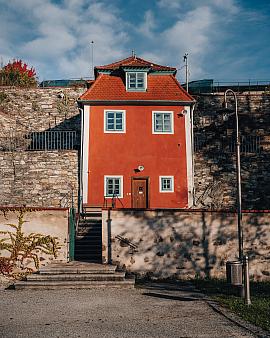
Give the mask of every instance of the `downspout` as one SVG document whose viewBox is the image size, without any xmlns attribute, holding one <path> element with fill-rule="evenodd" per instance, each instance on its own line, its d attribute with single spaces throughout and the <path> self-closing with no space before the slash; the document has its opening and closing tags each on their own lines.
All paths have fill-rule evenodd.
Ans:
<svg viewBox="0 0 270 338">
<path fill-rule="evenodd" d="M 196 103 L 194 103 L 191 107 L 190 112 L 191 136 L 191 143 L 192 161 L 192 185 L 193 207 L 194 207 L 196 202 L 195 199 L 195 187 L 194 183 L 195 171 L 194 152 L 195 154 L 194 147 L 194 133 L 193 122 L 194 118 L 193 115 Z"/>
<path fill-rule="evenodd" d="M 84 109 L 80 108 L 79 109 L 81 116 L 81 141 L 80 154 L 80 158 L 79 167 L 80 165 L 79 172 L 79 199 L 78 203 L 79 203 L 78 207 L 79 213 L 80 215 L 82 212 L 82 206 L 83 200 L 82 202 L 83 194 L 83 157 L 84 139 Z"/>
</svg>

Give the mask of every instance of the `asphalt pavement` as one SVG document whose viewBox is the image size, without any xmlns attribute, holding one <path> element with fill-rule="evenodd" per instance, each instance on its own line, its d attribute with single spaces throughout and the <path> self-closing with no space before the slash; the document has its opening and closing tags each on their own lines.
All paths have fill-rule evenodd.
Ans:
<svg viewBox="0 0 270 338">
<path fill-rule="evenodd" d="M 252 333 L 228 319 L 209 306 L 204 296 L 189 286 L 181 286 L 165 284 L 149 284 L 142 287 L 129 290 L 119 289 L 61 290 L 46 290 L 42 291 L 30 290 L 6 290 L 0 292 L 0 337 L 6 338 L 29 337 L 37 338 L 44 337 L 88 337 L 97 338 L 101 337 L 116 338 L 167 338 L 175 337 L 179 338 L 198 337 L 212 338 L 257 337 Z"/>
</svg>

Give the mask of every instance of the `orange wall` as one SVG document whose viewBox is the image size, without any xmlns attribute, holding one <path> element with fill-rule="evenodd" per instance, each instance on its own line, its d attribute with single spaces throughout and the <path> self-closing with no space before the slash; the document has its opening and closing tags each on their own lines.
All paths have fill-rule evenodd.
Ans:
<svg viewBox="0 0 270 338">
<path fill-rule="evenodd" d="M 171 106 L 92 106 L 90 109 L 90 126 L 88 192 L 88 205 L 103 205 L 104 197 L 104 175 L 124 175 L 123 190 L 123 198 L 121 200 L 125 208 L 131 208 L 131 177 L 149 176 L 150 180 L 150 203 L 149 207 L 154 208 L 180 208 L 187 207 L 188 202 L 187 183 L 186 160 L 185 129 L 185 124 L 184 117 L 178 117 L 176 114 L 182 110 L 181 107 Z M 104 109 L 113 109 L 126 110 L 126 133 L 104 133 Z M 156 134 L 152 134 L 152 110 L 165 111 L 174 111 L 174 134 L 164 135 Z M 167 176 L 174 176 L 174 192 L 170 193 L 159 193 L 159 176 Z M 137 173 L 133 170 L 139 165 L 143 165 L 145 169 L 141 173 Z M 117 206 L 121 208 L 121 204 L 117 200 Z"/>
</svg>

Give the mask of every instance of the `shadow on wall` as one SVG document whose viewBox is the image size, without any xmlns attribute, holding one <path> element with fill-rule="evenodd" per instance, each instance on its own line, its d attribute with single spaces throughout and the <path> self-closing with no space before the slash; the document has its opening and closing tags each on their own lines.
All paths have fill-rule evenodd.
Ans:
<svg viewBox="0 0 270 338">
<path fill-rule="evenodd" d="M 198 97 L 198 103 L 194 115 L 194 131 L 198 138 L 197 150 L 195 152 L 195 186 L 197 207 L 210 208 L 214 209 L 221 208 L 231 208 L 236 206 L 236 164 L 234 146 L 231 139 L 235 136 L 235 115 L 230 116 L 227 121 L 223 121 L 222 115 L 217 108 L 222 106 L 223 97 L 208 96 L 210 97 Z M 247 139 L 241 155 L 242 195 L 243 209 L 265 210 L 270 208 L 270 176 L 268 173 L 268 164 L 270 160 L 270 155 L 269 151 L 270 147 L 270 95 L 266 95 L 255 96 L 245 95 L 239 96 L 239 126 L 240 134 Z M 230 106 L 234 109 L 234 103 L 229 96 Z M 260 136 L 260 143 L 257 144 L 256 137 Z"/>
<path fill-rule="evenodd" d="M 225 265 L 227 260 L 236 259 L 238 254 L 237 229 L 236 215 L 232 213 L 200 212 L 160 211 L 111 211 L 111 220 L 109 220 L 111 236 L 111 250 L 112 262 L 134 272 L 163 278 L 170 277 L 183 278 L 206 277 L 225 277 Z M 251 258 L 251 267 L 254 278 L 259 279 L 267 276 L 267 250 L 270 244 L 266 234 L 269 229 L 269 221 L 257 216 L 259 215 L 245 216 L 245 232 L 246 250 Z M 138 245 L 137 250 L 133 250 L 127 242 Z"/>
</svg>

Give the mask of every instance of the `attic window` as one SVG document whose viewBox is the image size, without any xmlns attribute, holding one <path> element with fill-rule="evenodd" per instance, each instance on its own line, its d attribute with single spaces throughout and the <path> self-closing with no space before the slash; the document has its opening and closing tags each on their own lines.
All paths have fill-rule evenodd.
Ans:
<svg viewBox="0 0 270 338">
<path fill-rule="evenodd" d="M 146 89 L 146 73 L 144 72 L 127 72 L 126 78 L 127 82 L 127 90 L 132 91 L 145 91 Z"/>
</svg>

